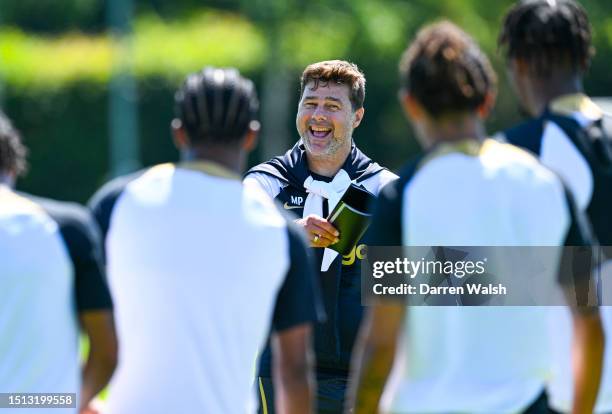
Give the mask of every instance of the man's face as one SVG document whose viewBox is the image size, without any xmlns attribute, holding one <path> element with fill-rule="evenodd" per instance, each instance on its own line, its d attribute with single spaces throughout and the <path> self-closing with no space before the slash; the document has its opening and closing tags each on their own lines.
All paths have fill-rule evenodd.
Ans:
<svg viewBox="0 0 612 414">
<path fill-rule="evenodd" d="M 307 152 L 314 156 L 334 157 L 335 155 L 344 156 L 347 148 L 351 147 L 352 131 L 359 125 L 364 111 L 363 107 L 354 112 L 349 97 L 349 87 L 346 85 L 321 82 L 315 90 L 312 80 L 306 86 L 303 94 L 299 103 L 296 121 L 297 130 L 304 143 Z"/>
</svg>

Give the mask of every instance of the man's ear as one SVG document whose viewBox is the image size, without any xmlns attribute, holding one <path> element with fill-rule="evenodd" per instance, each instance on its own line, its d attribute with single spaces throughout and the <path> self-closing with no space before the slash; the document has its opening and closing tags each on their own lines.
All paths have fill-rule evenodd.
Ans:
<svg viewBox="0 0 612 414">
<path fill-rule="evenodd" d="M 507 62 L 507 69 L 511 78 L 512 78 L 515 83 L 518 79 L 531 75 L 531 69 L 529 64 L 526 59 L 520 58 L 510 58 Z"/>
<path fill-rule="evenodd" d="M 425 116 L 425 110 L 417 100 L 409 93 L 403 90 L 399 94 L 400 103 L 403 109 L 406 116 L 410 119 L 414 121 L 421 121 Z"/>
<path fill-rule="evenodd" d="M 171 123 L 171 128 L 173 139 L 174 144 L 176 148 L 180 151 L 184 150 L 190 147 L 190 141 L 180 119 L 174 118 Z"/>
<path fill-rule="evenodd" d="M 365 110 L 363 107 L 358 109 L 355 112 L 355 118 L 353 122 L 352 128 L 354 129 L 358 127 L 360 124 L 363 118 L 365 111 Z"/>
<path fill-rule="evenodd" d="M 478 116 L 483 120 L 487 118 L 492 110 L 495 104 L 496 97 L 496 93 L 493 91 L 489 91 L 486 95 L 484 100 L 482 104 L 476 109 Z"/>
<path fill-rule="evenodd" d="M 258 137 L 260 129 L 260 123 L 257 121 L 250 121 L 249 128 L 242 142 L 241 146 L 244 151 L 249 152 L 253 150 L 257 146 Z"/>
<path fill-rule="evenodd" d="M 517 74 L 522 75 L 523 75 L 530 71 L 529 64 L 525 59 L 521 58 L 511 58 L 509 62 L 509 65 L 515 70 Z"/>
</svg>

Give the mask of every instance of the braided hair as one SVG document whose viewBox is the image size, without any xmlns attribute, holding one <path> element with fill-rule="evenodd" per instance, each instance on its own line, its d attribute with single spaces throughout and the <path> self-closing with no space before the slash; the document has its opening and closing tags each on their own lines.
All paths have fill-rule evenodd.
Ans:
<svg viewBox="0 0 612 414">
<path fill-rule="evenodd" d="M 202 71 L 188 75 L 182 86 L 175 94 L 175 109 L 176 115 L 181 121 L 192 143 L 204 143 L 227 144 L 238 142 L 247 132 L 251 122 L 256 120 L 259 106 L 257 95 L 253 82 L 241 76 L 237 69 L 230 68 L 205 67 Z"/>
<path fill-rule="evenodd" d="M 14 128 L 8 117 L 0 111 L 0 173 L 13 173 L 19 176 L 26 172 L 27 163 L 26 165 L 27 148 L 22 144 L 19 132 Z"/>
<path fill-rule="evenodd" d="M 555 68 L 565 67 L 575 71 L 583 71 L 587 69 L 594 53 L 594 49 L 591 44 L 592 35 L 588 17 L 585 11 L 579 4 L 572 0 L 522 0 L 513 6 L 506 15 L 498 41 L 499 46 L 505 53 L 507 59 L 522 59 L 526 61 L 534 74 L 543 77 L 549 76 Z"/>
<path fill-rule="evenodd" d="M 452 113 L 473 112 L 484 103 L 488 95 L 495 90 L 497 79 L 488 59 L 479 48 L 473 39 L 458 27 L 449 21 L 443 21 L 422 28 L 411 45 L 404 53 L 399 66 L 401 88 L 416 98 L 431 116 L 436 117 Z"/>
</svg>

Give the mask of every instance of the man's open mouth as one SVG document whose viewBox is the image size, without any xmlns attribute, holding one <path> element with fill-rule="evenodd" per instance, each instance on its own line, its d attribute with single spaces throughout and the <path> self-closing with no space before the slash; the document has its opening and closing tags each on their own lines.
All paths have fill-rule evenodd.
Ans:
<svg viewBox="0 0 612 414">
<path fill-rule="evenodd" d="M 332 130 L 331 128 L 327 127 L 314 126 L 310 126 L 309 129 L 311 135 L 317 138 L 324 138 L 328 136 L 328 135 Z"/>
</svg>

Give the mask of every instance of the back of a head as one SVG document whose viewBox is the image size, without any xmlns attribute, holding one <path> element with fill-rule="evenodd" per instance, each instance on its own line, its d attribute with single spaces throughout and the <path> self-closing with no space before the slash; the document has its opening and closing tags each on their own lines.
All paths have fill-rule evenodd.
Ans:
<svg viewBox="0 0 612 414">
<path fill-rule="evenodd" d="M 0 111 L 0 177 L 5 174 L 20 175 L 24 173 L 26 169 L 26 160 L 27 150 L 21 141 L 21 138 L 18 132 L 13 126 L 8 117 Z"/>
<path fill-rule="evenodd" d="M 303 72 L 300 83 L 300 96 L 303 95 L 306 85 L 312 81 L 315 89 L 321 84 L 323 86 L 330 82 L 334 83 L 347 85 L 349 89 L 349 98 L 351 102 L 353 111 L 363 107 L 365 96 L 365 76 L 355 64 L 341 60 L 331 60 L 314 63 L 307 66 Z"/>
<path fill-rule="evenodd" d="M 489 61 L 472 38 L 458 27 L 449 21 L 443 21 L 422 28 L 401 59 L 399 68 L 401 87 L 421 104 L 431 117 L 437 118 L 448 114 L 472 112 L 484 104 L 488 96 L 495 91 L 497 79 Z"/>
<path fill-rule="evenodd" d="M 506 14 L 498 42 L 500 47 L 504 50 L 507 59 L 520 59 L 526 61 L 534 74 L 543 77 L 548 76 L 557 69 L 569 70 L 582 72 L 586 70 L 594 53 L 594 49 L 591 45 L 591 29 L 586 12 L 579 4 L 572 0 L 523 0 L 514 5 Z"/>
<path fill-rule="evenodd" d="M 232 145 L 237 143 L 247 132 L 252 121 L 256 121 L 259 107 L 259 103 L 254 85 L 252 81 L 240 75 L 237 69 L 225 68 L 205 67 L 202 71 L 188 75 L 184 83 L 175 95 L 175 107 L 176 115 L 185 129 L 192 144 L 204 143 L 211 144 Z"/>
</svg>

